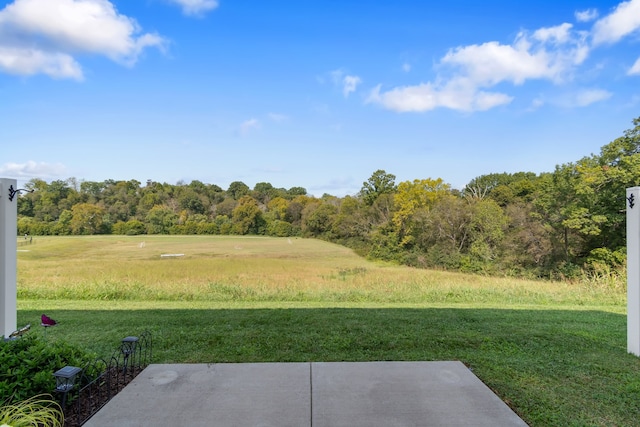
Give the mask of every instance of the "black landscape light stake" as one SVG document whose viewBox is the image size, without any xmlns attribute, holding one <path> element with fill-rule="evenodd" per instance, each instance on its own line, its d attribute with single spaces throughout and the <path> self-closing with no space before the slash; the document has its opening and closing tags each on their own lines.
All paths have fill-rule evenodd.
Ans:
<svg viewBox="0 0 640 427">
<path fill-rule="evenodd" d="M 129 336 L 122 339 L 121 349 L 124 359 L 124 375 L 126 376 L 128 362 L 131 356 L 131 366 L 133 369 L 134 358 L 135 360 L 135 355 L 139 338 L 134 336 Z"/>
<path fill-rule="evenodd" d="M 64 409 L 66 402 L 67 398 L 67 394 L 74 388 L 77 375 L 83 370 L 77 367 L 71 366 L 66 366 L 60 369 L 53 374 L 56 379 L 56 387 L 55 392 L 63 394 L 62 401 L 62 406 Z"/>
</svg>

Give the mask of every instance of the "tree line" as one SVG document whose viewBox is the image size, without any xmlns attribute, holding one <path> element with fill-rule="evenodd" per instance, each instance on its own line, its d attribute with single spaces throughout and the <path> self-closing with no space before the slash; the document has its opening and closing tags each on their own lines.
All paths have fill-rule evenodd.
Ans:
<svg viewBox="0 0 640 427">
<path fill-rule="evenodd" d="M 276 188 L 266 182 L 257 183 L 252 189 L 241 181 L 232 182 L 227 189 L 197 181 L 173 184 L 148 181 L 145 185 L 138 181 L 79 181 L 74 178 L 49 182 L 36 178 L 25 184 L 31 193 L 21 195 L 18 202 L 18 235 L 163 234 L 222 234 L 314 237 L 342 244 L 369 258 L 392 261 L 418 267 L 457 269 L 464 271 L 536 277 L 571 278 L 585 273 L 612 274 L 623 271 L 626 256 L 625 231 L 625 188 L 640 185 L 640 117 L 633 120 L 634 127 L 593 154 L 575 162 L 559 165 L 551 172 L 492 173 L 475 178 L 461 190 L 454 189 L 440 178 L 424 178 L 396 183 L 395 175 L 378 169 L 364 182 L 358 194 L 341 198 L 326 194 L 319 198 L 308 195 L 304 187 Z"/>
</svg>

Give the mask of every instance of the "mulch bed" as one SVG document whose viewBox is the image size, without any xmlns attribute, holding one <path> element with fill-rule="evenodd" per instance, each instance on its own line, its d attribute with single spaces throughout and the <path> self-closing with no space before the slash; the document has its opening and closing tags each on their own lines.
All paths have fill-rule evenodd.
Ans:
<svg viewBox="0 0 640 427">
<path fill-rule="evenodd" d="M 66 406 L 64 410 L 65 414 L 64 427 L 79 427 L 95 414 L 140 373 L 145 368 L 139 367 L 128 368 L 125 374 L 122 367 L 112 367 L 91 383 L 82 388 L 78 394 Z"/>
</svg>

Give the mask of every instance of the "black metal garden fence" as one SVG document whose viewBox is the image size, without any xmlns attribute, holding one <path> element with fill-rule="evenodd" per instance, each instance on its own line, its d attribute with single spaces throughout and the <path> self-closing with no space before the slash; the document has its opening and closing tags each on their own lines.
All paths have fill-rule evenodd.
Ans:
<svg viewBox="0 0 640 427">
<path fill-rule="evenodd" d="M 150 332 L 146 331 L 139 336 L 130 336 L 123 339 L 118 349 L 116 349 L 108 360 L 98 359 L 84 367 L 80 376 L 77 392 L 67 400 L 68 404 L 64 407 L 65 415 L 65 427 L 72 427 L 81 426 L 104 406 L 145 368 L 151 362 L 152 354 L 152 338 Z"/>
</svg>

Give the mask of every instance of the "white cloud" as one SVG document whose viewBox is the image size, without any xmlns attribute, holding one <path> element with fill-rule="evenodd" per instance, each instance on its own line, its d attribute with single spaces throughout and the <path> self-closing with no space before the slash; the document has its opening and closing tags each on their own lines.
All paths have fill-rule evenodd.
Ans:
<svg viewBox="0 0 640 427">
<path fill-rule="evenodd" d="M 566 43 L 570 41 L 572 36 L 571 31 L 573 25 L 568 23 L 564 23 L 554 27 L 544 27 L 537 30 L 533 33 L 533 38 L 544 43 L 551 43 L 562 44 Z"/>
<path fill-rule="evenodd" d="M 632 67 L 629 69 L 627 74 L 630 75 L 640 75 L 640 58 L 638 58 Z"/>
<path fill-rule="evenodd" d="M 113 4 L 107 0 L 15 0 L 0 11 L 0 70 L 21 75 L 31 75 L 41 73 L 54 77 L 82 79 L 82 70 L 74 56 L 80 54 L 94 54 L 103 55 L 119 63 L 130 66 L 134 64 L 144 49 L 148 47 L 157 47 L 163 50 L 166 42 L 160 35 L 148 33 L 140 34 L 141 29 L 135 20 L 118 13 Z"/>
<path fill-rule="evenodd" d="M 411 64 L 405 62 L 402 66 L 402 70 L 405 72 L 410 72 L 411 70 Z"/>
<path fill-rule="evenodd" d="M 168 0 L 182 7 L 182 10 L 185 15 L 192 16 L 201 16 L 210 11 L 218 7 L 218 0 Z"/>
<path fill-rule="evenodd" d="M 243 122 L 240 126 L 239 130 L 241 135 L 244 136 L 248 135 L 249 132 L 255 129 L 259 129 L 261 126 L 260 121 L 254 118 L 252 118 Z"/>
<path fill-rule="evenodd" d="M 599 20 L 594 24 L 593 31 L 593 43 L 596 45 L 608 43 L 614 43 L 626 36 L 639 30 L 640 28 L 640 0 L 630 0 L 619 4 L 612 13 Z"/>
<path fill-rule="evenodd" d="M 339 69 L 332 71 L 329 73 L 334 84 L 339 85 L 341 84 L 344 74 L 345 74 L 343 70 Z M 321 82 L 324 82 L 324 79 L 322 79 Z"/>
<path fill-rule="evenodd" d="M 348 97 L 350 93 L 354 92 L 356 89 L 358 84 L 362 82 L 360 78 L 361 77 L 348 75 L 344 77 L 343 82 L 343 96 Z"/>
<path fill-rule="evenodd" d="M 595 103 L 603 101 L 611 97 L 613 93 L 600 89 L 584 89 L 573 93 L 561 96 L 554 100 L 554 104 L 567 108 L 585 107 Z"/>
<path fill-rule="evenodd" d="M 373 89 L 365 102 L 370 103 L 377 103 L 390 110 L 398 112 L 420 112 L 429 111 L 439 107 L 447 108 L 460 111 L 484 111 L 500 105 L 507 104 L 513 99 L 509 96 L 501 93 L 480 91 L 472 85 L 466 84 L 461 80 L 454 80 L 441 87 L 437 87 L 430 83 L 425 83 L 414 86 L 399 87 L 380 94 L 380 85 Z"/>
<path fill-rule="evenodd" d="M 563 24 L 557 27 L 543 28 L 535 31 L 531 37 L 526 33 L 520 33 L 512 45 L 504 45 L 497 42 L 490 42 L 479 45 L 472 45 L 450 50 L 441 61 L 442 64 L 449 64 L 459 67 L 464 74 L 480 85 L 494 85 L 503 81 L 509 81 L 517 85 L 528 79 L 547 79 L 557 82 L 564 80 L 572 67 L 581 63 L 585 60 L 588 54 L 588 48 L 582 35 L 570 34 L 570 24 Z"/>
<path fill-rule="evenodd" d="M 0 167 L 0 175 L 8 176 L 17 179 L 46 178 L 55 178 L 63 176 L 66 172 L 66 167 L 60 163 L 54 164 L 44 162 L 28 161 L 25 163 L 6 163 Z"/>
<path fill-rule="evenodd" d="M 283 122 L 288 120 L 290 118 L 289 117 L 283 114 L 275 113 L 269 113 L 268 116 L 269 119 L 275 122 Z"/>
<path fill-rule="evenodd" d="M 545 79 L 558 84 L 570 79 L 573 69 L 585 60 L 589 52 L 585 33 L 573 31 L 571 24 L 564 23 L 558 26 L 539 29 L 532 33 L 520 32 L 512 44 L 502 44 L 496 41 L 459 47 L 451 50 L 440 60 L 439 66 L 440 74 L 434 81 L 411 86 L 393 88 L 385 92 L 381 92 L 381 86 L 376 87 L 367 99 L 368 103 L 377 103 L 388 109 L 399 112 L 416 111 L 427 111 L 440 107 L 461 111 L 483 111 L 509 103 L 514 99 L 510 95 L 488 89 L 505 82 L 520 85 L 531 79 Z"/>
<path fill-rule="evenodd" d="M 355 92 L 357 87 L 362 81 L 360 77 L 355 75 L 346 75 L 344 71 L 340 69 L 330 72 L 331 78 L 334 84 L 342 88 L 343 97 L 347 98 L 351 92 Z"/>
<path fill-rule="evenodd" d="M 575 13 L 575 17 L 578 22 L 589 22 L 595 20 L 599 15 L 597 9 L 589 9 L 581 11 L 576 11 Z"/>
<path fill-rule="evenodd" d="M 11 74 L 22 75 L 31 75 L 42 73 L 54 78 L 70 78 L 82 81 L 83 75 L 80 65 L 69 55 L 62 53 L 50 53 L 35 49 L 7 47 L 0 45 L 0 71 L 4 71 Z"/>
<path fill-rule="evenodd" d="M 592 89 L 588 90 L 584 90 L 577 93 L 575 97 L 575 105 L 580 107 L 584 107 L 592 104 L 598 102 L 608 99 L 612 96 L 612 93 L 605 90 L 597 89 Z"/>
<path fill-rule="evenodd" d="M 545 100 L 539 97 L 537 98 L 536 98 L 532 101 L 530 106 L 527 111 L 534 111 L 540 108 L 545 105 Z"/>
</svg>

